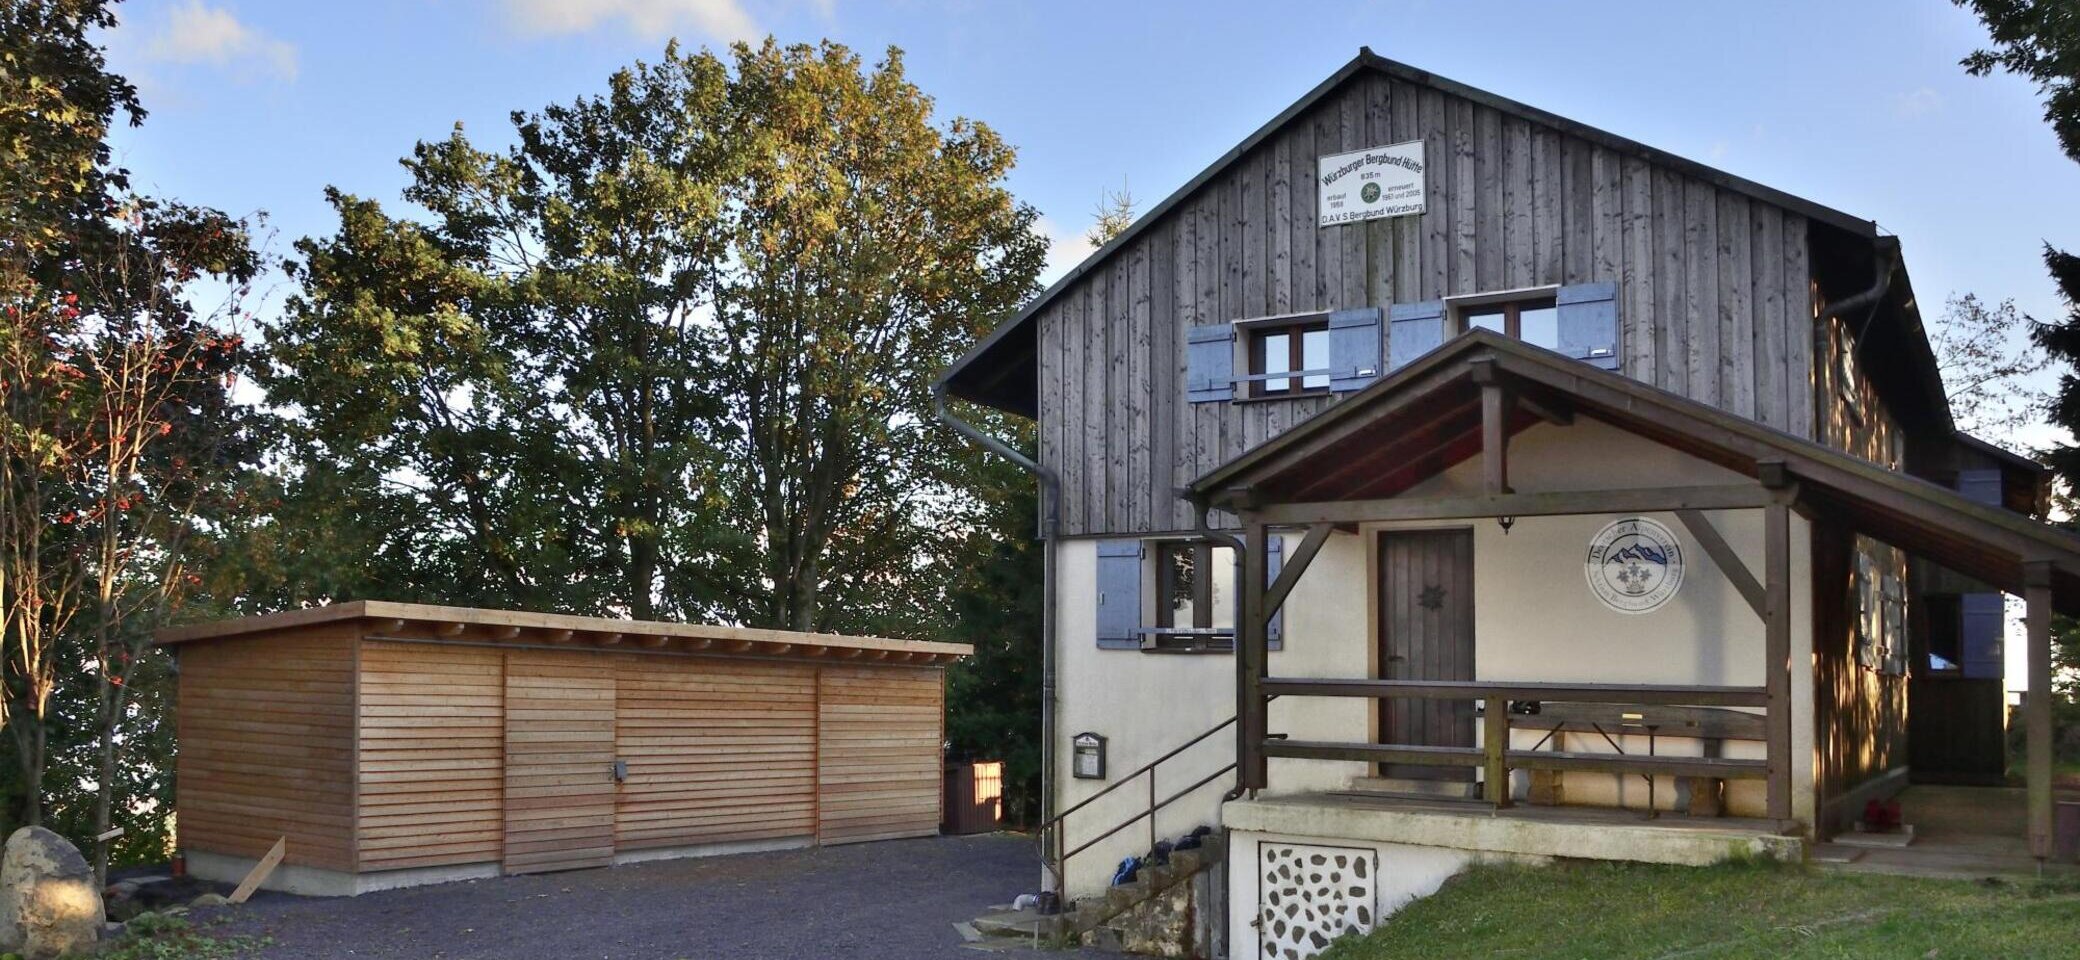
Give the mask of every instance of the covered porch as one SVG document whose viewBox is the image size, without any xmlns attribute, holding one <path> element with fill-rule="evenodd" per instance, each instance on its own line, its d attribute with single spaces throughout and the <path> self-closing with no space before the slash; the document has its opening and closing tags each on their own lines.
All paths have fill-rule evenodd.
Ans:
<svg viewBox="0 0 2080 960">
<path fill-rule="evenodd" d="M 1510 339 L 1475 330 L 1195 482 L 1188 494 L 1204 511 L 1229 513 L 1243 532 L 1236 665 L 1238 788 L 1252 798 L 1229 804 L 1223 818 L 1235 829 L 1425 845 L 1411 836 L 1453 837 L 1474 853 L 1563 856 L 1595 837 L 1641 834 L 1648 849 L 1681 847 L 1656 836 L 1784 855 L 1786 838 L 1823 838 L 1846 826 L 1845 813 L 1904 785 L 1903 738 L 1905 670 L 1861 664 L 1836 641 L 1853 633 L 1840 591 L 1864 542 L 1940 564 L 2027 600 L 2029 615 L 2026 814 L 2021 837 L 2038 860 L 2051 856 L 2050 615 L 2080 609 L 2080 541 L 2030 518 L 1972 502 L 1947 489 Z M 1582 568 L 1556 569 L 1546 542 L 1589 542 L 1589 558 L 1625 543 L 1623 523 L 1645 520 L 1689 552 L 1691 568 L 1730 609 L 1628 619 L 1622 594 L 1586 628 L 1537 590 L 1510 596 L 1514 583 L 1583 577 Z M 1268 672 L 1267 627 L 1331 537 L 1364 537 L 1371 570 L 1367 617 L 1378 653 L 1369 676 L 1280 676 Z M 1333 791 L 1294 796 L 1273 778 L 1274 761 L 1353 761 L 1389 777 L 1475 783 L 1483 818 L 1469 818 L 1467 804 Z M 1435 622 L 1431 601 L 1481 580 L 1482 600 L 1464 631 L 1510 655 L 1409 665 L 1391 639 L 1405 624 Z M 1466 566 L 1460 580 L 1413 587 L 1438 573 L 1432 560 L 1398 588 L 1390 542 L 1437 528 L 1463 528 L 1520 555 L 1513 566 Z M 1371 724 L 1299 739 L 1272 727 L 1272 700 L 1363 701 Z M 1683 649 L 1683 664 L 1660 673 L 1641 665 L 1630 631 L 1654 634 Z M 1287 538 L 1277 576 L 1268 575 L 1272 538 Z M 1441 826 L 1448 818 L 1488 825 Z M 1306 822 L 1334 832 L 1295 831 Z"/>
</svg>

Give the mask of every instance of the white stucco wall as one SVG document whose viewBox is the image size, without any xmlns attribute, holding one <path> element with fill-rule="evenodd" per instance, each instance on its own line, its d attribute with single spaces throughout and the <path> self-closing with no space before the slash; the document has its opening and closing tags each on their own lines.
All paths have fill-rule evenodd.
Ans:
<svg viewBox="0 0 2080 960">
<path fill-rule="evenodd" d="M 1614 517 L 1521 518 L 1507 534 L 1492 520 L 1431 524 L 1369 525 L 1334 536 L 1302 577 L 1285 607 L 1285 649 L 1270 654 L 1269 673 L 1277 677 L 1375 677 L 1373 553 L 1379 531 L 1427 526 L 1469 527 L 1474 531 L 1476 675 L 1485 680 L 1761 685 L 1764 626 L 1674 515 L 1652 515 L 1672 529 L 1683 543 L 1687 574 L 1678 596 L 1652 614 L 1630 615 L 1608 610 L 1588 590 L 1582 566 L 1590 538 Z M 1108 773 L 1116 779 L 1234 714 L 1234 660 L 1229 655 L 1162 655 L 1095 647 L 1095 543 L 1072 540 L 1061 545 L 1058 593 L 1058 810 L 1095 793 L 1112 781 L 1075 780 L 1070 774 L 1070 737 L 1087 730 L 1109 737 Z M 1740 476 L 1586 418 L 1566 428 L 1540 425 L 1512 439 L 1511 484 L 1524 492 L 1744 482 Z M 1811 757 L 1811 613 L 1808 526 L 1794 515 L 1792 534 L 1793 756 Z M 1268 729 L 1300 739 L 1368 741 L 1374 737 L 1371 705 L 1356 699 L 1283 698 L 1272 705 Z M 1139 823 L 1070 861 L 1069 894 L 1082 896 L 1102 887 L 1121 858 L 1147 850 L 1148 827 Z M 1267 794 L 1344 789 L 1366 764 L 1274 759 Z M 1156 792 L 1160 799 L 1233 760 L 1232 727 L 1164 765 Z M 1066 832 L 1071 847 L 1147 807 L 1148 787 L 1134 782 L 1072 816 Z M 1642 778 L 1580 773 L 1564 783 L 1568 802 L 1644 804 L 1647 790 Z M 1226 777 L 1162 812 L 1157 836 L 1169 838 L 1216 819 Z M 1708 513 L 1728 542 L 1762 575 L 1762 511 Z M 1407 495 L 1435 496 L 1478 491 L 1477 460 L 1437 477 Z M 1759 816 L 1764 801 L 1761 782 L 1731 784 L 1730 813 Z M 1794 767 L 1794 815 L 1811 822 L 1813 768 L 1808 762 Z M 1658 752 L 1696 755 L 1698 742 L 1661 737 Z M 1728 743 L 1728 757 L 1761 757 L 1760 743 Z M 1675 785 L 1664 778 L 1654 792 L 1664 808 L 1675 802 Z M 1607 749 L 1571 733 L 1569 750 Z M 1516 744 L 1528 748 L 1542 734 L 1517 730 Z M 1627 740 L 1627 752 L 1645 752 L 1645 740 Z"/>
</svg>

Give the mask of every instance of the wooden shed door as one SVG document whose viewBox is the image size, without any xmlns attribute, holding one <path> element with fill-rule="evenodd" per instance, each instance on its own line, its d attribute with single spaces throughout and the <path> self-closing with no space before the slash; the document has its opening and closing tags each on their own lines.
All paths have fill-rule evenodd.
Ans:
<svg viewBox="0 0 2080 960">
<path fill-rule="evenodd" d="M 1379 639 L 1380 676 L 1387 679 L 1472 681 L 1474 674 L 1472 531 L 1462 529 L 1386 533 L 1381 535 Z M 1397 745 L 1474 747 L 1474 709 L 1470 702 L 1403 699 L 1381 701 L 1380 742 Z M 1472 768 L 1383 765 L 1382 775 L 1401 778 L 1471 779 Z"/>
<path fill-rule="evenodd" d="M 505 687 L 504 868 L 507 873 L 529 873 L 609 865 L 613 860 L 616 787 L 614 773 L 616 684 L 612 662 L 600 654 L 515 650 L 506 652 Z"/>
</svg>

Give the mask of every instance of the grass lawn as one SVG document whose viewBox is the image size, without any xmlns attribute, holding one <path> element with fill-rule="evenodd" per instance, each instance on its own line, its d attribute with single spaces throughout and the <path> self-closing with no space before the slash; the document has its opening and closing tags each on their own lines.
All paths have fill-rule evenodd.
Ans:
<svg viewBox="0 0 2080 960">
<path fill-rule="evenodd" d="M 1637 864 L 1568 862 L 1549 867 L 1487 866 L 1474 868 L 1449 881 L 1437 894 L 1411 903 L 1370 935 L 1339 942 L 1321 956 L 1326 960 L 1388 960 L 1392 958 L 1490 957 L 1601 960 L 1605 958 L 1909 958 L 2073 958 L 2080 955 L 2080 884 L 2069 881 L 1968 882 L 1825 873 L 1801 867 L 1762 863 L 1693 868 Z"/>
</svg>

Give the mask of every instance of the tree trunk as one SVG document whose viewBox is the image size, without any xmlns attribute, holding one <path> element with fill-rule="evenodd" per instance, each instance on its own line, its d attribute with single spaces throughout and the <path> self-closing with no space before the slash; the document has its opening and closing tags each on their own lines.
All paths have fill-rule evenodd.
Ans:
<svg viewBox="0 0 2080 960">
<path fill-rule="evenodd" d="M 21 812 L 22 826 L 40 826 L 42 822 L 42 802 L 43 780 L 46 763 L 46 738 L 42 718 L 32 713 L 25 713 L 11 719 L 9 725 L 13 730 L 17 743 L 17 757 L 25 788 Z"/>
</svg>

